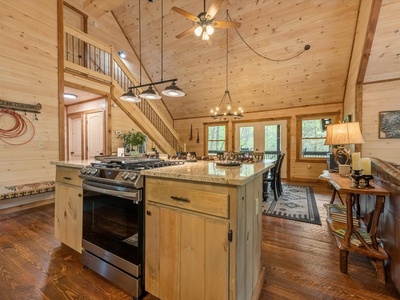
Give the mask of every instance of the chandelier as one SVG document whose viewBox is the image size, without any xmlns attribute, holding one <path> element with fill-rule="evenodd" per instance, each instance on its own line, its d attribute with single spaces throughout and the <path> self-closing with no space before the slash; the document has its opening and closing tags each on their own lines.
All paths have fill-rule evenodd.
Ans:
<svg viewBox="0 0 400 300">
<path fill-rule="evenodd" d="M 215 120 L 225 120 L 229 118 L 232 119 L 241 119 L 243 116 L 243 110 L 240 106 L 237 111 L 233 108 L 232 101 L 229 89 L 228 88 L 228 55 L 228 29 L 226 29 L 226 89 L 222 98 L 217 108 L 211 110 L 211 118 Z M 228 17 L 228 10 L 227 12 L 227 19 Z"/>
</svg>

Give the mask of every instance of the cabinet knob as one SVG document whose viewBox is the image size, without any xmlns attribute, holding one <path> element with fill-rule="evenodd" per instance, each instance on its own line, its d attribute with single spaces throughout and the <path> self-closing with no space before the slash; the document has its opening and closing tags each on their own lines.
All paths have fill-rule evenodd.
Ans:
<svg viewBox="0 0 400 300">
<path fill-rule="evenodd" d="M 151 216 L 151 211 L 147 210 L 146 213 L 148 216 Z"/>
<path fill-rule="evenodd" d="M 82 197 L 82 194 L 80 193 L 79 192 L 78 197 Z"/>
<path fill-rule="evenodd" d="M 68 216 L 67 215 L 67 212 L 65 210 L 64 212 L 64 217 Z"/>
</svg>

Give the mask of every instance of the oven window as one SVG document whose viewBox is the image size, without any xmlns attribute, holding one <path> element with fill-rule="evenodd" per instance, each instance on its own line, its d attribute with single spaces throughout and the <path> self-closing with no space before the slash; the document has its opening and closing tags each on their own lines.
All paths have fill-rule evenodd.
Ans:
<svg viewBox="0 0 400 300">
<path fill-rule="evenodd" d="M 142 223 L 142 201 L 136 204 L 132 201 L 118 197 L 97 193 L 90 191 L 84 191 L 83 212 L 83 239 L 88 241 L 99 247 L 124 259 L 137 265 L 141 263 L 140 259 L 142 248 L 142 226 L 138 226 Z"/>
</svg>

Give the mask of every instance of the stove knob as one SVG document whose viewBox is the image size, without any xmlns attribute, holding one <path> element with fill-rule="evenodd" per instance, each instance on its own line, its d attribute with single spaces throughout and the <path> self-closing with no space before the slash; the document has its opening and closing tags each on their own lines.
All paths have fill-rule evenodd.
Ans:
<svg viewBox="0 0 400 300">
<path fill-rule="evenodd" d="M 86 166 L 85 168 L 84 166 L 80 171 L 81 174 L 86 174 L 87 170 Z"/>
<path fill-rule="evenodd" d="M 135 173 L 130 173 L 129 178 L 132 182 L 133 181 L 136 179 L 137 179 L 138 175 Z"/>
<path fill-rule="evenodd" d="M 121 176 L 124 180 L 127 180 L 130 174 L 129 172 L 123 172 Z"/>
<path fill-rule="evenodd" d="M 90 175 L 95 176 L 97 175 L 99 171 L 97 170 L 99 169 L 93 168 L 90 170 Z"/>
</svg>

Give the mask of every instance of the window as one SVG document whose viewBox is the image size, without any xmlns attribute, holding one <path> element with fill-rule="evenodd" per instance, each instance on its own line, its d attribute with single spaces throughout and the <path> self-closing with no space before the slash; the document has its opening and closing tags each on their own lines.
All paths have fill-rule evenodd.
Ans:
<svg viewBox="0 0 400 300">
<path fill-rule="evenodd" d="M 326 134 L 326 126 L 323 125 L 330 119 L 333 120 L 335 116 L 324 115 L 322 116 L 311 116 L 307 117 L 303 116 L 297 118 L 298 137 L 298 141 L 297 145 L 298 147 L 297 156 L 299 160 L 305 159 L 309 159 L 313 160 L 318 159 L 326 159 L 327 155 L 330 151 L 329 145 L 324 145 Z"/>
<path fill-rule="evenodd" d="M 207 145 L 207 155 L 215 155 L 219 152 L 223 152 L 226 151 L 226 126 L 225 124 L 223 125 L 219 125 L 211 126 L 213 125 L 208 126 L 207 131 L 208 140 Z"/>
<path fill-rule="evenodd" d="M 240 138 L 240 151 L 254 151 L 254 126 L 246 126 L 244 127 L 240 127 L 239 140 Z"/>
</svg>

